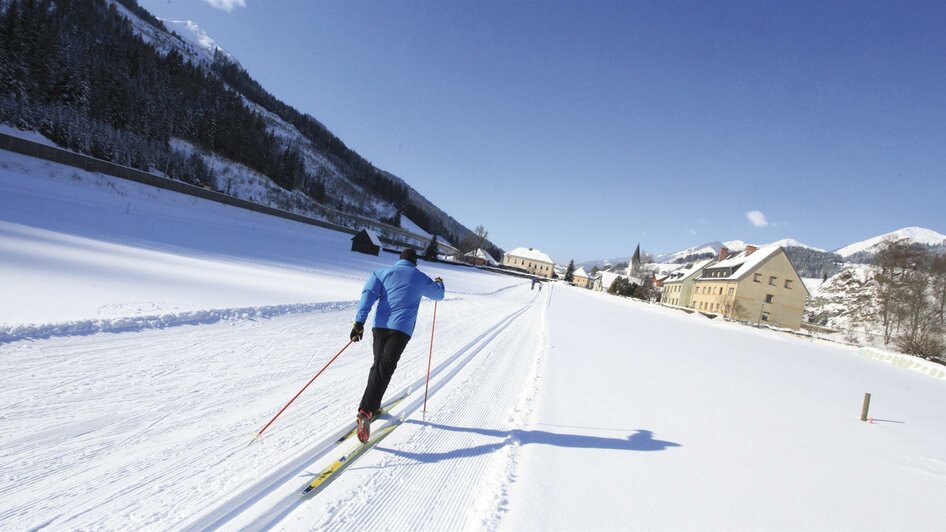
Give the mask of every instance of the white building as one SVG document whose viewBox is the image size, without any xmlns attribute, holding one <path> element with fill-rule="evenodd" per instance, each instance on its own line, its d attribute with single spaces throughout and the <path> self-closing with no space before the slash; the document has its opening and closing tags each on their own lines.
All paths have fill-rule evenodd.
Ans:
<svg viewBox="0 0 946 532">
<path fill-rule="evenodd" d="M 551 277 L 555 266 L 554 261 L 546 254 L 533 248 L 518 247 L 508 252 L 504 255 L 503 262 L 503 266 L 525 271 L 531 274 L 546 277 Z"/>
</svg>

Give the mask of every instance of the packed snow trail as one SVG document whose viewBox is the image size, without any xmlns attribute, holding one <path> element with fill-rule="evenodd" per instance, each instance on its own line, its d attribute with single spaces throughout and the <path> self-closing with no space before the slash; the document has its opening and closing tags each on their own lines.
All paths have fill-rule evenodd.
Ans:
<svg viewBox="0 0 946 532">
<path fill-rule="evenodd" d="M 317 471 L 336 458 L 342 450 L 358 444 L 351 440 L 340 446 L 336 445 L 337 436 L 345 429 L 341 429 L 329 433 L 307 453 L 235 496 L 225 504 L 190 525 L 191 529 L 213 529 L 225 525 L 246 526 L 246 519 L 255 519 L 248 526 L 253 529 L 266 528 L 276 525 L 280 520 L 309 499 L 299 498 L 299 492 Z M 431 372 L 430 400 L 434 400 L 441 388 L 454 382 L 455 377 L 479 357 L 484 349 L 491 348 L 493 341 L 534 305 L 535 295 L 529 302 L 484 329 L 467 343 L 453 351 L 437 350 L 440 355 Z M 404 403 L 394 408 L 391 413 L 392 417 L 408 416 L 418 413 L 423 403 L 423 394 L 418 392 L 411 395 Z M 421 389 L 425 376 L 422 372 L 408 387 L 417 391 Z M 393 391 L 393 386 L 389 389 L 388 396 L 395 397 L 402 393 Z M 396 377 L 404 369 L 399 365 Z M 457 344 L 447 339 L 445 345 Z"/>
<path fill-rule="evenodd" d="M 305 455 L 324 434 L 351 421 L 371 360 L 369 341 L 349 349 L 269 430 L 260 444 L 247 448 L 252 434 L 334 351 L 347 340 L 351 311 L 282 316 L 268 320 L 250 320 L 156 330 L 21 342 L 0 346 L 0 364 L 6 384 L 0 392 L 0 403 L 5 404 L 1 455 L 7 480 L 0 490 L 0 521 L 21 527 L 38 526 L 37 515 L 52 519 L 49 524 L 67 528 L 147 526 L 162 528 L 183 525 L 298 456 Z M 455 352 L 482 334 L 484 324 L 492 324 L 533 297 L 522 287 L 493 296 L 471 296 L 442 305 L 438 317 L 438 342 L 435 355 Z M 422 305 L 415 337 L 405 352 L 389 390 L 399 390 L 423 377 L 426 370 L 427 352 L 432 303 Z M 52 471 L 58 488 L 49 490 Z"/>
</svg>

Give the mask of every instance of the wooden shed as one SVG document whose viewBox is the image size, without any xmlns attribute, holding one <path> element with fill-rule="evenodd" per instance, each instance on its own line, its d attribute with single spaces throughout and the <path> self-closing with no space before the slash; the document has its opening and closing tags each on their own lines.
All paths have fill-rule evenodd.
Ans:
<svg viewBox="0 0 946 532">
<path fill-rule="evenodd" d="M 378 256 L 380 253 L 382 244 L 379 237 L 374 231 L 368 229 L 364 229 L 352 237 L 352 245 L 351 250 L 357 252 Z"/>
</svg>

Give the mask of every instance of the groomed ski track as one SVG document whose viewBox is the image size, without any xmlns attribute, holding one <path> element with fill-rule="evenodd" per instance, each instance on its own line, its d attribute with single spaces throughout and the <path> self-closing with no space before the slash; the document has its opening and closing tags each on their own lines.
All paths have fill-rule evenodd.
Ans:
<svg viewBox="0 0 946 532">
<path fill-rule="evenodd" d="M 387 529 L 462 528 L 468 515 L 482 517 L 484 508 L 496 508 L 511 478 L 511 442 L 467 430 L 507 431 L 519 422 L 533 390 L 524 386 L 542 354 L 547 295 L 521 286 L 481 295 L 465 294 L 439 304 L 426 422 L 422 412 L 433 303 L 423 303 L 416 330 L 386 395 L 389 399 L 410 388 L 414 392 L 390 414 L 407 418 L 379 447 L 367 453 L 315 498 L 301 498 L 299 492 L 323 466 L 351 448 L 356 442 L 334 443 L 350 424 L 371 362 L 370 341 L 351 346 L 269 430 L 260 443 L 249 445 L 253 433 L 345 343 L 352 310 L 326 311 L 120 333 L 53 338 L 7 344 L 3 374 L 29 392 L 29 401 L 4 401 L 15 412 L 6 421 L 16 434 L 1 457 L 29 456 L 42 472 L 56 461 L 57 478 L 24 473 L 5 487 L 20 490 L 19 503 L 5 509 L 0 516 L 7 524 L 38 515 L 51 516 L 43 525 L 62 528 L 290 529 Z M 429 490 L 430 485 L 445 485 L 445 490 Z"/>
<path fill-rule="evenodd" d="M 392 520 L 384 508 L 398 508 L 401 503 L 387 504 L 394 491 L 403 490 L 402 484 L 424 486 L 455 483 L 454 469 L 441 470 L 439 481 L 428 478 L 411 480 L 411 462 L 417 462 L 417 449 L 437 455 L 436 439 L 449 438 L 446 434 L 431 435 L 429 430 L 419 432 L 427 438 L 418 438 L 418 428 L 429 428 L 430 424 L 461 420 L 482 423 L 492 416 L 512 415 L 522 380 L 507 381 L 517 375 L 525 376 L 536 347 L 526 345 L 535 340 L 534 335 L 504 334 L 514 324 L 534 333 L 541 303 L 536 293 L 529 302 L 493 323 L 466 344 L 449 354 L 438 354 L 441 361 L 432 368 L 428 399 L 430 410 L 424 416 L 424 374 L 408 385 L 411 395 L 389 415 L 375 422 L 376 431 L 402 416 L 407 420 L 374 452 L 383 456 L 364 456 L 351 468 L 358 479 L 348 480 L 341 473 L 330 486 L 315 496 L 301 496 L 300 492 L 316 473 L 333 460 L 357 444 L 353 438 L 338 446 L 335 441 L 348 430 L 347 425 L 327 434 L 305 454 L 292 461 L 188 527 L 191 531 L 227 528 L 262 530 L 279 527 L 287 521 L 291 529 L 314 528 L 349 529 L 399 529 L 418 528 L 417 518 L 440 523 L 449 516 L 418 515 L 414 512 L 405 512 L 403 521 Z M 478 459 L 467 466 L 476 470 L 467 475 L 472 483 L 461 483 L 462 489 L 454 489 L 450 501 L 441 501 L 453 514 L 457 508 L 468 508 L 485 464 Z M 389 390 L 387 397 L 397 397 L 406 390 Z M 477 416 L 459 416 L 467 408 Z M 451 523 L 444 525 L 453 530 L 464 523 Z M 319 510 L 329 507 L 327 512 L 311 511 L 309 504 Z M 419 505 L 414 498 L 415 508 L 428 508 L 427 503 Z M 449 390 L 450 396 L 441 398 L 443 389 Z M 373 527 L 367 512 L 373 509 Z M 365 492 L 376 494 L 366 501 Z M 391 470 L 399 470 L 406 475 L 393 474 Z M 384 472 L 383 479 L 371 478 Z M 256 516 L 247 524 L 246 516 Z M 489 406 L 484 413 L 483 403 Z"/>
</svg>

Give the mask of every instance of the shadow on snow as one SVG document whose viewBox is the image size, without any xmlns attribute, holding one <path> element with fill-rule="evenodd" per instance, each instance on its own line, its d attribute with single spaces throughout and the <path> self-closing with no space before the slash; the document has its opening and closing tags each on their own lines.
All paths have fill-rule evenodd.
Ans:
<svg viewBox="0 0 946 532">
<path fill-rule="evenodd" d="M 379 447 L 379 449 L 394 455 L 407 458 L 424 463 L 432 463 L 446 460 L 471 457 L 495 452 L 507 445 L 517 443 L 524 446 L 534 444 L 570 448 L 607 449 L 631 451 L 662 451 L 672 447 L 680 447 L 679 443 L 654 439 L 652 430 L 637 430 L 625 438 L 613 438 L 572 434 L 563 434 L 539 430 L 528 430 L 516 429 L 508 431 L 493 430 L 467 427 L 458 427 L 433 423 L 427 423 L 409 419 L 406 423 L 429 426 L 434 429 L 452 432 L 460 432 L 502 439 L 501 441 L 467 448 L 462 448 L 440 453 L 419 453 Z"/>
</svg>

